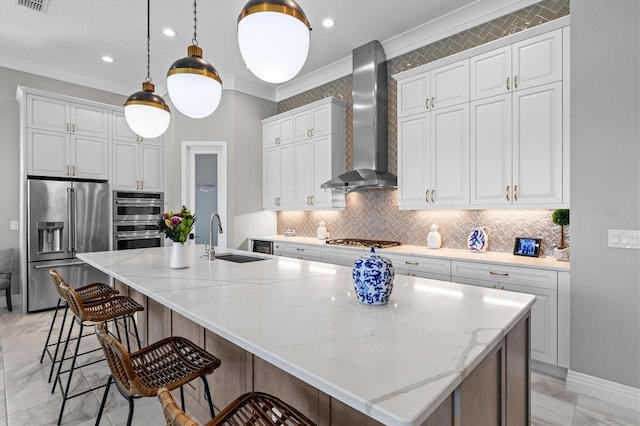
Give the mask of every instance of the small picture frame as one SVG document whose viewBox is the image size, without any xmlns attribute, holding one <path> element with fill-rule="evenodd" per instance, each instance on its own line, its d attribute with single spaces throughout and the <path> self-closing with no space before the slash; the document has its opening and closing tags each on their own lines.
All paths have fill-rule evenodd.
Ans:
<svg viewBox="0 0 640 426">
<path fill-rule="evenodd" d="M 521 237 L 516 237 L 515 242 L 513 254 L 515 255 L 533 257 L 539 257 L 541 244 L 541 239 L 537 238 Z"/>
</svg>

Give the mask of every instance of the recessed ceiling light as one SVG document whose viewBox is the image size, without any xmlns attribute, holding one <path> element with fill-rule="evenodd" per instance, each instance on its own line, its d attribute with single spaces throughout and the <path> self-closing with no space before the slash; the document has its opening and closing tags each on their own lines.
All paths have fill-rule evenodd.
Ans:
<svg viewBox="0 0 640 426">
<path fill-rule="evenodd" d="M 103 61 L 109 63 L 113 63 L 115 59 L 110 56 L 105 55 L 105 56 L 102 57 L 102 59 Z"/>
<path fill-rule="evenodd" d="M 326 28 L 330 28 L 334 26 L 334 20 L 330 18 L 327 18 L 323 20 L 322 25 Z"/>
<path fill-rule="evenodd" d="M 163 30 L 163 34 L 168 37 L 175 37 L 177 32 L 170 28 L 166 28 L 164 29 Z"/>
</svg>

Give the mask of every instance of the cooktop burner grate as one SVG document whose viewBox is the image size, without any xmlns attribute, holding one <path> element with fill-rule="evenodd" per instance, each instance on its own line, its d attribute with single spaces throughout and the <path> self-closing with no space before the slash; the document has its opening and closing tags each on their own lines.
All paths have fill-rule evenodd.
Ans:
<svg viewBox="0 0 640 426">
<path fill-rule="evenodd" d="M 344 239 L 331 239 L 326 241 L 326 244 L 337 245 L 349 246 L 356 247 L 365 247 L 384 248 L 396 246 L 401 245 L 401 242 L 391 241 L 372 240 L 364 239 L 346 238 Z"/>
</svg>

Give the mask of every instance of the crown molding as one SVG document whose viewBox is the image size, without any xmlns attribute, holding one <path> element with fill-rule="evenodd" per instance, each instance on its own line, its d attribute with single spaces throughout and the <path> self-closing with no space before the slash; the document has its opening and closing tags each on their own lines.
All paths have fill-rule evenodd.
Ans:
<svg viewBox="0 0 640 426">
<path fill-rule="evenodd" d="M 497 1 L 477 0 L 467 6 L 423 24 L 415 28 L 381 42 L 387 59 L 393 58 L 421 47 L 505 15 L 527 7 L 539 2 L 541 0 L 521 0 Z M 351 55 L 320 69 L 301 76 L 284 84 L 277 86 L 275 90 L 277 102 L 335 80 L 352 73 L 352 58 Z"/>
</svg>

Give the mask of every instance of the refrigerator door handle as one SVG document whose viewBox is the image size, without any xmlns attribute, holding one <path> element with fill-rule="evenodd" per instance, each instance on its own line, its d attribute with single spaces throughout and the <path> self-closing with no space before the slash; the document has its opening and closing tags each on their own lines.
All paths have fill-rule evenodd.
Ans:
<svg viewBox="0 0 640 426">
<path fill-rule="evenodd" d="M 77 189 L 72 187 L 72 212 L 73 218 L 72 216 L 73 221 L 71 226 L 73 230 L 73 241 L 72 250 L 75 257 L 78 246 L 77 241 L 77 234 L 76 230 L 77 224 Z"/>
<path fill-rule="evenodd" d="M 75 217 L 74 188 L 68 187 L 67 190 L 67 216 L 68 236 L 69 246 L 68 248 L 69 252 L 74 253 L 76 245 L 75 236 Z"/>
<path fill-rule="evenodd" d="M 85 263 L 83 262 L 73 262 L 71 263 L 59 263 L 57 264 L 49 263 L 46 265 L 37 265 L 33 266 L 33 269 L 48 269 L 56 267 L 72 266 L 76 266 L 85 265 Z"/>
</svg>

